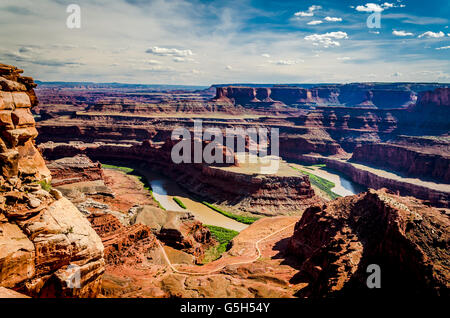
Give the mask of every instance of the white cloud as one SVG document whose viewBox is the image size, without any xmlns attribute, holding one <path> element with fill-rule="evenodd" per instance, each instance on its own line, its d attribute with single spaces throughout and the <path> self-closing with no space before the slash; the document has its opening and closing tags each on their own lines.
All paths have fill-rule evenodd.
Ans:
<svg viewBox="0 0 450 318">
<path fill-rule="evenodd" d="M 264 53 L 260 55 L 263 57 L 268 58 L 272 57 L 269 55 L 271 54 Z"/>
<path fill-rule="evenodd" d="M 299 63 L 303 63 L 305 61 L 300 59 L 299 59 L 297 60 L 283 60 L 273 61 L 269 61 L 269 63 L 279 65 L 294 65 Z"/>
<path fill-rule="evenodd" d="M 437 50 L 443 50 L 450 49 L 450 46 L 443 46 L 445 47 L 439 47 L 435 49 Z"/>
<path fill-rule="evenodd" d="M 322 9 L 322 6 L 318 5 L 313 5 L 309 7 L 308 11 L 312 12 L 318 10 Z"/>
<path fill-rule="evenodd" d="M 322 7 L 318 5 L 313 5 L 308 8 L 308 11 L 300 11 L 295 13 L 294 16 L 299 17 L 310 17 L 314 16 L 314 11 L 321 9 L 322 9 Z"/>
<path fill-rule="evenodd" d="M 194 61 L 194 59 L 185 57 L 181 57 L 177 56 L 173 58 L 173 61 L 176 62 L 190 62 Z"/>
<path fill-rule="evenodd" d="M 350 60 L 352 59 L 349 57 L 338 57 L 337 60 L 345 61 Z"/>
<path fill-rule="evenodd" d="M 342 18 L 334 17 L 330 17 L 328 16 L 324 18 L 326 21 L 333 22 L 338 22 L 342 21 Z"/>
<path fill-rule="evenodd" d="M 227 70 L 232 70 L 233 69 L 231 65 L 228 65 L 224 68 Z"/>
<path fill-rule="evenodd" d="M 401 30 L 393 30 L 392 34 L 396 36 L 402 36 L 400 37 L 408 36 L 412 36 L 415 34 Z"/>
<path fill-rule="evenodd" d="M 340 46 L 340 43 L 335 40 L 340 39 L 344 39 L 348 38 L 348 36 L 346 32 L 338 31 L 334 32 L 330 32 L 323 34 L 314 34 L 307 36 L 304 37 L 305 40 L 313 42 L 313 45 L 321 45 L 326 48 L 334 46 Z"/>
<path fill-rule="evenodd" d="M 189 49 L 185 50 L 181 50 L 174 48 L 163 48 L 155 46 L 145 51 L 148 53 L 161 56 L 176 56 L 181 57 L 192 56 L 193 52 Z"/>
<path fill-rule="evenodd" d="M 385 9 L 384 8 L 377 4 L 372 3 L 368 3 L 365 5 L 360 5 L 356 7 L 356 10 L 362 12 L 381 12 Z"/>
<path fill-rule="evenodd" d="M 430 31 L 428 31 L 418 36 L 418 38 L 426 37 L 427 38 L 440 38 L 445 36 L 445 34 L 441 31 L 437 33 Z"/>
<path fill-rule="evenodd" d="M 295 16 L 298 17 L 311 17 L 315 14 L 312 12 L 305 12 L 299 11 L 301 12 L 297 12 L 293 15 Z"/>
<path fill-rule="evenodd" d="M 154 60 L 147 60 L 147 63 L 151 65 L 160 65 L 161 63 L 160 61 Z"/>
<path fill-rule="evenodd" d="M 323 23 L 321 20 L 314 20 L 307 23 L 309 25 L 317 25 Z"/>
<path fill-rule="evenodd" d="M 371 29 L 364 28 L 350 32 L 340 27 L 343 22 L 327 22 L 324 17 L 341 17 L 346 23 L 347 17 L 334 11 L 334 7 L 313 11 L 313 17 L 299 18 L 304 19 L 303 26 L 310 20 L 323 20 L 323 25 L 307 27 L 316 28 L 335 23 L 336 27 L 322 31 L 305 32 L 295 28 L 284 30 L 269 25 L 254 29 L 246 28 L 247 21 L 252 21 L 256 12 L 270 15 L 266 8 L 255 6 L 253 1 L 239 1 L 239 5 L 215 10 L 213 5 L 207 4 L 199 6 L 198 1 L 126 0 L 113 1 L 105 7 L 106 0 L 78 0 L 83 9 L 97 19 L 89 19 L 90 27 L 81 32 L 71 32 L 70 38 L 61 26 L 62 0 L 40 0 L 46 5 L 33 6 L 34 15 L 21 18 L 8 15 L 3 15 L 0 36 L 3 40 L 0 52 L 5 48 L 9 48 L 17 54 L 22 46 L 39 45 L 43 47 L 35 52 L 25 49 L 22 55 L 31 57 L 27 59 L 0 54 L 0 61 L 22 67 L 26 74 L 47 81 L 58 80 L 104 82 L 189 84 L 208 85 L 215 83 L 271 82 L 276 83 L 319 82 L 356 82 L 370 79 L 367 74 L 376 73 L 372 81 L 394 81 L 389 75 L 397 71 L 403 73 L 401 81 L 437 81 L 439 74 L 413 75 L 409 72 L 424 70 L 442 70 L 446 74 L 450 74 L 450 67 L 447 60 L 443 58 L 450 50 L 435 50 L 435 48 L 450 45 L 447 41 L 430 45 L 431 49 L 425 50 L 416 42 L 418 52 L 410 52 L 411 59 L 400 56 L 404 47 L 401 41 L 387 42 L 374 34 L 367 34 Z M 390 17 L 402 23 L 404 19 L 427 21 L 425 29 L 414 29 L 398 25 L 380 31 L 397 40 L 410 39 L 392 36 L 392 28 L 415 33 L 416 41 L 441 41 L 448 38 L 449 29 L 444 29 L 448 21 L 430 22 L 421 14 L 405 17 Z M 349 41 L 328 37 L 332 41 L 340 42 L 340 47 L 322 48 L 327 40 L 311 42 L 303 39 L 307 35 L 340 30 L 348 33 Z M 180 56 L 174 55 L 162 56 L 144 52 L 154 46 L 181 50 L 191 49 L 194 55 Z M 292 22 L 297 18 L 292 15 L 297 11 L 308 11 L 309 4 L 321 3 L 311 0 L 311 2 L 296 1 L 298 7 L 285 4 Z M 416 39 L 426 29 L 436 32 L 442 31 L 446 33 L 445 39 Z M 306 62 L 293 65 L 288 63 L 272 64 L 268 60 L 295 60 L 302 57 Z M 366 13 L 350 9 L 342 2 L 342 9 L 358 14 L 360 23 L 365 23 Z M 360 0 L 352 3 L 356 5 L 371 2 L 381 5 L 384 1 L 400 4 L 394 0 Z M 173 62 L 175 57 L 194 58 L 195 62 L 179 63 Z M 385 59 L 386 42 L 392 45 L 392 58 Z M 3 0 L 0 6 L 5 2 L 25 6 L 29 1 Z M 61 45 L 76 45 L 75 49 L 53 48 L 54 43 Z M 149 59 L 160 60 L 162 64 L 153 66 L 147 63 Z M 336 59 L 340 56 L 353 58 L 347 61 Z M 317 48 L 321 50 L 319 59 L 315 56 Z M 388 8 L 383 13 L 402 9 Z M 269 58 L 260 56 L 271 51 Z M 224 69 L 230 63 L 232 70 Z"/>
<path fill-rule="evenodd" d="M 360 5 L 356 7 L 356 10 L 360 12 L 381 12 L 387 9 L 397 7 L 405 7 L 405 5 L 401 5 L 397 6 L 395 4 L 386 2 L 382 4 L 381 5 L 373 3 L 367 3 L 364 5 Z"/>
</svg>

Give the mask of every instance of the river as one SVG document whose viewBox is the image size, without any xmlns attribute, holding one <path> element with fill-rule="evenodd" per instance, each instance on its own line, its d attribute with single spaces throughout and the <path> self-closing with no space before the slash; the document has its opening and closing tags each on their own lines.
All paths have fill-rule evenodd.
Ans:
<svg viewBox="0 0 450 318">
<path fill-rule="evenodd" d="M 174 181 L 149 169 L 133 167 L 142 175 L 146 178 L 152 189 L 154 198 L 159 202 L 164 209 L 175 211 L 190 211 L 195 217 L 195 218 L 204 224 L 218 226 L 234 230 L 239 232 L 248 227 L 248 225 L 238 222 L 217 212 L 198 201 L 193 198 Z M 333 182 L 336 186 L 330 191 L 342 196 L 353 195 L 365 191 L 366 188 L 353 182 L 341 173 L 325 167 L 303 165 L 296 163 L 289 163 L 289 165 L 316 175 Z M 182 208 L 173 200 L 174 196 L 180 199 L 187 209 Z"/>
<path fill-rule="evenodd" d="M 204 224 L 218 226 L 237 231 L 239 232 L 248 227 L 248 225 L 236 221 L 223 215 L 192 198 L 189 194 L 177 185 L 176 182 L 166 177 L 152 171 L 139 168 L 138 171 L 146 178 L 152 189 L 154 198 L 167 210 L 178 211 L 190 211 L 195 217 L 195 218 Z M 180 199 L 187 209 L 182 208 L 173 200 L 174 196 Z"/>
</svg>

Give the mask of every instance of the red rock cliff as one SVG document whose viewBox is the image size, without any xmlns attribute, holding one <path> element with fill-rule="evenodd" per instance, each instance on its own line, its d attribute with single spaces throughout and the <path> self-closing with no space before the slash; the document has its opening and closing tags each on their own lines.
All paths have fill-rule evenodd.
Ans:
<svg viewBox="0 0 450 318">
<path fill-rule="evenodd" d="M 49 186 L 50 174 L 40 153 L 35 146 L 34 139 L 37 135 L 34 119 L 29 109 L 38 102 L 32 89 L 36 86 L 31 78 L 19 76 L 22 70 L 0 63 L 0 161 L 1 165 L 0 182 L 0 286 L 10 288 L 34 297 L 94 297 L 98 294 L 104 269 L 103 246 L 99 237 L 91 227 L 88 220 L 66 199 L 60 193 Z M 79 272 L 80 282 L 79 288 L 70 288 L 67 282 L 75 272 Z M 70 265 L 78 267 L 73 272 L 68 269 Z"/>
<path fill-rule="evenodd" d="M 416 294 L 449 296 L 450 282 L 450 221 L 448 216 L 436 209 L 427 207 L 414 198 L 396 196 L 381 190 L 371 190 L 365 193 L 337 199 L 325 205 L 308 208 L 297 224 L 289 245 L 291 253 L 297 256 L 301 263 L 298 279 L 308 284 L 298 295 L 302 297 L 318 297 L 343 294 L 347 295 L 360 295 L 378 292 L 368 288 L 366 284 L 368 264 L 379 264 L 381 271 L 381 289 L 377 289 L 384 295 L 399 293 L 406 295 Z"/>
</svg>

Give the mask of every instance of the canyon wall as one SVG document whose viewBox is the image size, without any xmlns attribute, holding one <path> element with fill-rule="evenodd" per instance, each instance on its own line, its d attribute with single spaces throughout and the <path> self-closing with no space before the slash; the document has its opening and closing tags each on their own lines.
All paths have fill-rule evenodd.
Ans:
<svg viewBox="0 0 450 318">
<path fill-rule="evenodd" d="M 399 117 L 400 130 L 415 134 L 420 131 L 419 136 L 398 136 L 384 143 L 367 143 L 361 145 L 354 150 L 352 160 L 359 162 L 372 164 L 397 171 L 412 177 L 419 177 L 434 180 L 445 183 L 450 183 L 450 139 L 448 135 L 450 128 L 448 116 L 450 109 L 450 88 L 439 88 L 433 91 L 424 92 L 420 94 L 417 104 L 411 107 Z M 433 136 L 422 136 L 431 132 Z"/>
<path fill-rule="evenodd" d="M 99 237 L 91 227 L 89 221 L 79 212 L 75 206 L 62 196 L 60 192 L 50 188 L 51 175 L 40 153 L 36 148 L 34 139 L 38 135 L 30 108 L 38 103 L 33 89 L 35 85 L 32 79 L 20 75 L 23 71 L 12 66 L 0 64 L 0 160 L 1 164 L 0 185 L 0 286 L 10 288 L 34 297 L 94 297 L 99 293 L 102 275 L 104 271 L 103 246 Z M 71 288 L 69 283 L 77 272 L 80 274 L 80 288 Z"/>
<path fill-rule="evenodd" d="M 379 143 L 375 144 L 366 144 L 358 147 L 354 150 L 351 161 L 373 164 L 378 167 L 382 167 L 389 170 L 394 170 L 411 177 L 420 177 L 429 180 L 435 180 L 444 183 L 450 183 L 450 152 L 440 153 L 427 152 L 427 148 L 415 148 L 402 145 L 387 143 Z"/>
<path fill-rule="evenodd" d="M 398 194 L 406 196 L 413 196 L 419 199 L 427 201 L 431 205 L 438 207 L 450 208 L 450 190 L 440 190 L 434 189 L 413 183 L 390 178 L 375 173 L 358 167 L 349 162 L 342 160 L 317 156 L 304 155 L 298 158 L 304 162 L 312 164 L 326 164 L 327 168 L 334 169 L 343 173 L 347 176 L 354 182 L 365 186 L 369 188 L 378 189 L 386 188 L 395 190 Z"/>
<path fill-rule="evenodd" d="M 278 103 L 283 105 L 310 106 L 340 106 L 355 107 L 378 108 L 404 108 L 415 103 L 419 92 L 442 86 L 438 84 L 404 83 L 353 83 L 351 84 L 319 85 L 306 88 L 299 86 L 288 86 L 276 85 L 268 87 L 216 86 L 216 92 L 215 101 L 227 101 L 239 105 L 250 107 L 258 107 L 258 104 Z"/>
</svg>

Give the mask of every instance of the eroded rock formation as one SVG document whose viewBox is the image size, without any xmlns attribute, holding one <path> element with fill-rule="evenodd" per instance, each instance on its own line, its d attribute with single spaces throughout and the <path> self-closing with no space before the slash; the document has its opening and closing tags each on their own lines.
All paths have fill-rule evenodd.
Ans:
<svg viewBox="0 0 450 318">
<path fill-rule="evenodd" d="M 422 205 L 419 200 L 409 197 L 401 197 L 382 190 L 371 190 L 365 193 L 338 199 L 322 206 L 315 206 L 307 209 L 297 224 L 289 245 L 290 252 L 301 262 L 297 279 L 309 284 L 297 294 L 301 297 L 317 297 L 345 295 L 359 295 L 373 291 L 366 286 L 368 264 L 377 264 L 381 269 L 381 289 L 377 290 L 385 295 L 398 292 L 410 295 L 415 294 L 448 296 L 450 285 L 450 256 L 449 252 L 450 224 L 449 216 L 439 210 Z"/>
<path fill-rule="evenodd" d="M 127 160 L 147 163 L 149 168 L 167 175 L 175 180 L 188 191 L 205 199 L 222 204 L 232 205 L 237 209 L 263 215 L 278 215 L 286 212 L 301 211 L 312 203 L 317 203 L 319 199 L 315 195 L 307 176 L 286 176 L 243 173 L 236 171 L 228 171 L 222 167 L 199 163 L 200 164 L 174 164 L 170 154 L 172 141 L 162 144 L 155 144 L 147 141 L 139 145 L 133 146 L 108 144 L 104 145 L 98 143 L 94 144 L 62 145 L 49 143 L 41 145 L 45 156 L 54 159 L 67 150 L 70 153 L 84 154 L 96 160 L 104 159 L 109 160 Z"/>
<path fill-rule="evenodd" d="M 94 181 L 103 179 L 103 171 L 99 162 L 94 163 L 87 157 L 82 155 L 78 155 L 73 157 L 65 157 L 48 163 L 47 166 L 50 170 L 52 174 L 52 186 L 58 186 L 78 182 Z"/>
<path fill-rule="evenodd" d="M 1 165 L 0 184 L 0 286 L 10 288 L 34 297 L 95 297 L 99 292 L 102 275 L 104 271 L 103 246 L 99 237 L 91 227 L 89 221 L 66 199 L 60 193 L 49 186 L 51 175 L 40 153 L 36 148 L 34 139 L 38 135 L 30 108 L 38 103 L 33 89 L 35 85 L 32 78 L 20 76 L 23 71 L 12 66 L 0 64 L 0 161 Z M 72 271 L 68 270 L 70 266 L 77 266 L 80 276 L 80 288 L 70 288 Z"/>
<path fill-rule="evenodd" d="M 93 213 L 88 218 L 95 230 L 102 239 L 105 249 L 105 260 L 108 265 L 121 265 L 119 264 L 133 265 L 141 263 L 147 259 L 147 254 L 152 250 L 158 247 L 156 239 L 150 228 L 142 224 L 137 224 L 130 226 L 125 226 L 113 215 L 105 213 Z"/>
<path fill-rule="evenodd" d="M 196 220 L 190 212 L 166 211 L 156 207 L 148 206 L 143 206 L 138 208 L 135 216 L 131 222 L 134 224 L 143 224 L 151 228 L 152 232 L 156 235 L 158 239 L 167 245 L 179 250 L 183 251 L 194 256 L 197 262 L 201 261 L 204 255 L 206 249 L 216 243 L 212 238 L 209 229 L 205 227 L 202 223 Z"/>
</svg>

